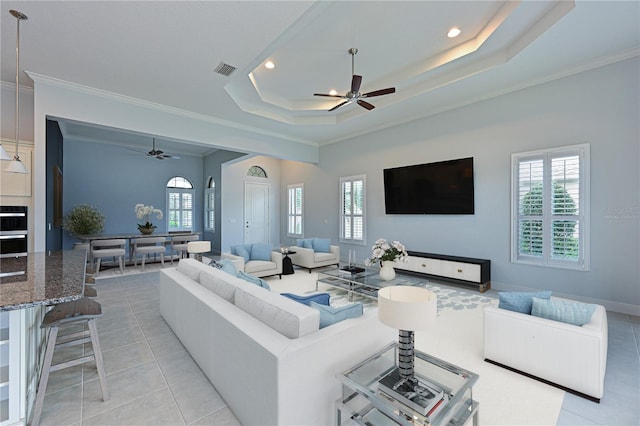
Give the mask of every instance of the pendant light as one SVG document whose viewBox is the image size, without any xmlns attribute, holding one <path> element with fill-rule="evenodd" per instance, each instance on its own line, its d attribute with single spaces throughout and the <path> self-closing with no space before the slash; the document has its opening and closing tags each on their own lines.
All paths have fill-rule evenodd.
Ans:
<svg viewBox="0 0 640 426">
<path fill-rule="evenodd" d="M 12 160 L 6 170 L 7 172 L 16 173 L 27 174 L 28 172 L 24 164 L 19 157 L 19 81 L 19 53 L 20 31 L 20 21 L 28 19 L 26 15 L 16 10 L 10 10 L 11 15 L 17 19 L 16 57 L 16 82 L 15 84 L 16 88 L 15 111 L 15 153 Z"/>
</svg>

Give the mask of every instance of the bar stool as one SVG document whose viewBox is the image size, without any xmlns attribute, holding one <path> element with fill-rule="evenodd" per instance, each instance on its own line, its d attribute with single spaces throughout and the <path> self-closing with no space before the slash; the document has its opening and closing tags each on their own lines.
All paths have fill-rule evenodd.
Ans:
<svg viewBox="0 0 640 426">
<path fill-rule="evenodd" d="M 144 238 L 138 238 L 133 240 L 133 249 L 134 267 L 137 267 L 137 255 L 142 254 L 142 270 L 144 273 L 145 261 L 146 257 L 151 254 L 159 254 L 160 256 L 162 267 L 164 267 L 164 254 L 166 250 L 166 246 L 164 244 L 167 240 L 163 237 L 148 237 Z"/>
<path fill-rule="evenodd" d="M 121 239 L 109 239 L 105 240 L 93 240 L 91 243 L 91 255 L 92 261 L 96 258 L 95 276 L 97 277 L 99 272 L 101 261 L 103 257 L 110 257 L 117 258 L 121 272 L 124 274 L 124 257 L 126 253 L 125 246 L 127 240 Z"/>
<path fill-rule="evenodd" d="M 61 303 L 52 308 L 44 317 L 40 328 L 49 328 L 48 337 L 41 377 L 39 382 L 31 425 L 38 426 L 42 412 L 45 394 L 50 373 L 63 369 L 93 361 L 95 360 L 102 393 L 103 401 L 107 401 L 109 396 L 101 351 L 95 319 L 102 316 L 101 304 L 87 297 L 74 301 Z M 55 348 L 84 344 L 90 342 L 92 343 L 93 354 L 52 365 L 52 361 Z M 87 324 L 88 330 L 72 333 L 58 337 L 59 326 L 69 324 L 83 322 Z"/>
<path fill-rule="evenodd" d="M 187 246 L 188 242 L 192 241 L 196 241 L 200 239 L 200 235 L 176 235 L 171 237 L 170 251 L 171 261 L 173 265 L 173 256 L 175 252 L 178 256 L 178 260 L 184 257 L 188 257 Z"/>
</svg>

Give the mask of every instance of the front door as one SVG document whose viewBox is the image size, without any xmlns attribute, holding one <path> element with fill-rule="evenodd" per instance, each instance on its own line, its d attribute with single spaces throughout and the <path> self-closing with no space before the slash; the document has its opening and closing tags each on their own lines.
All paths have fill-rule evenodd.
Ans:
<svg viewBox="0 0 640 426">
<path fill-rule="evenodd" d="M 251 243 L 269 243 L 269 184 L 259 183 L 253 183 L 245 182 L 244 228 L 244 241 L 246 244 Z"/>
</svg>

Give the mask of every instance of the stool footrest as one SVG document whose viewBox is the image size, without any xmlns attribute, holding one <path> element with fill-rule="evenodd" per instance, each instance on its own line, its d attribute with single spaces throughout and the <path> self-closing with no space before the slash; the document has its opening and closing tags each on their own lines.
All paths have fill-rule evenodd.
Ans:
<svg viewBox="0 0 640 426">
<path fill-rule="evenodd" d="M 59 364 L 51 365 L 49 371 L 52 372 L 71 367 L 89 362 L 94 361 L 96 356 L 92 354 L 93 355 L 89 355 L 71 360 L 60 363 Z"/>
</svg>

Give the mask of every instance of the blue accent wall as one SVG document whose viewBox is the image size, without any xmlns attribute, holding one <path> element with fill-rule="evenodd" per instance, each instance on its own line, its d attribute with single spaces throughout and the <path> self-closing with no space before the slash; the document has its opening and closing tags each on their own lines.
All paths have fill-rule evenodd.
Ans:
<svg viewBox="0 0 640 426">
<path fill-rule="evenodd" d="M 123 146 L 69 139 L 65 139 L 63 159 L 65 167 L 63 177 L 64 192 L 63 199 L 63 211 L 65 215 L 77 204 L 87 204 L 95 206 L 106 216 L 104 234 L 136 233 L 138 221 L 134 211 L 134 206 L 139 203 L 153 206 L 162 210 L 165 215 L 160 221 L 154 217 L 152 223 L 157 226 L 157 232 L 167 232 L 166 184 L 173 176 L 183 176 L 192 182 L 194 189 L 194 232 L 203 232 L 203 158 L 184 156 L 178 160 L 169 159 L 159 160 L 130 150 Z M 69 250 L 77 240 L 64 232 L 63 247 Z"/>
</svg>

